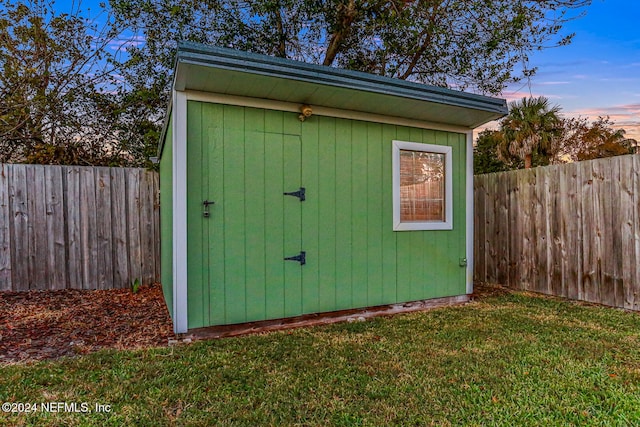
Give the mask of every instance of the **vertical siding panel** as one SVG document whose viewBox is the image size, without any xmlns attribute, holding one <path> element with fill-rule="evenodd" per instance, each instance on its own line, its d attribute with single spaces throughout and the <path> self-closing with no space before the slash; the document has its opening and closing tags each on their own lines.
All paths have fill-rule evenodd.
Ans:
<svg viewBox="0 0 640 427">
<path fill-rule="evenodd" d="M 122 288 L 129 286 L 131 280 L 129 273 L 129 253 L 130 247 L 127 235 L 127 205 L 126 201 L 127 191 L 126 169 L 122 168 L 110 168 L 111 194 L 112 194 L 111 205 L 111 211 L 112 219 L 111 221 L 113 236 L 112 244 L 113 252 L 112 258 L 113 262 L 113 279 L 115 287 Z M 68 203 L 72 202 L 70 198 Z"/>
<path fill-rule="evenodd" d="M 455 286 L 460 273 L 457 260 L 458 243 L 450 230 L 435 230 L 433 231 L 420 231 L 411 233 L 420 235 L 422 242 L 414 250 L 422 253 L 422 272 L 423 282 L 422 286 L 415 289 L 412 299 L 416 300 L 445 295 L 451 293 L 451 285 Z M 458 192 L 460 185 L 460 154 L 457 142 L 457 135 L 439 131 L 423 130 L 420 142 L 452 147 L 452 172 L 453 196 L 452 200 L 445 200 L 445 204 L 452 203 L 453 215 L 453 226 L 455 230 L 464 229 L 464 219 L 460 222 L 459 211 L 460 198 Z"/>
<path fill-rule="evenodd" d="M 274 260 L 281 260 L 286 256 L 284 252 L 284 208 L 285 198 L 281 195 L 284 191 L 283 173 L 284 169 L 283 156 L 283 113 L 276 111 L 265 111 L 265 118 L 265 163 L 270 170 L 278 172 L 265 181 L 265 192 L 270 203 L 269 207 L 265 212 L 266 239 L 265 249 L 267 256 L 275 261 L 266 264 L 266 282 L 267 286 L 266 299 L 266 318 L 282 318 L 285 314 L 285 296 L 284 285 L 285 281 L 284 268 L 285 261 L 278 262 Z"/>
<path fill-rule="evenodd" d="M 246 274 L 247 302 L 247 320 L 258 320 L 265 319 L 266 313 L 265 300 L 266 302 L 265 271 L 266 266 L 265 239 L 266 230 L 265 221 L 265 203 L 273 203 L 275 197 L 271 196 L 265 200 L 265 180 L 273 179 L 272 175 L 278 172 L 269 169 L 265 173 L 264 118 L 264 110 L 249 109 L 245 110 L 245 152 L 244 179 L 246 184 L 245 203 L 246 223 L 245 238 L 247 270 Z"/>
<path fill-rule="evenodd" d="M 111 190 L 110 173 L 109 168 L 101 168 L 96 168 L 96 178 L 95 182 L 96 192 L 96 218 L 97 228 L 96 232 L 98 256 L 97 263 L 97 276 L 96 289 L 108 289 L 113 287 L 113 262 L 112 255 L 113 251 L 112 234 L 113 230 L 111 212 Z"/>
<path fill-rule="evenodd" d="M 284 252 L 286 257 L 297 256 L 302 249 L 302 229 L 301 214 L 304 202 L 293 196 L 281 196 L 284 201 Z M 301 314 L 303 307 L 302 296 L 302 270 L 306 267 L 294 261 L 283 261 L 285 274 L 285 288 L 284 297 L 285 317 Z M 301 163 L 301 153 L 300 136 L 296 135 L 285 134 L 283 142 L 284 186 L 286 192 L 296 191 L 301 185 L 300 167 Z"/>
<path fill-rule="evenodd" d="M 410 258 L 411 265 L 410 274 L 410 289 L 409 300 L 415 300 L 422 299 L 428 289 L 429 293 L 433 293 L 432 288 L 433 284 L 426 276 L 428 258 L 434 254 L 434 251 L 427 248 L 425 244 L 425 232 L 421 231 L 408 231 L 410 242 L 410 251 L 407 256 Z M 409 141 L 414 142 L 424 142 L 422 129 L 411 128 L 409 131 Z M 434 233 L 431 240 L 437 240 L 437 237 Z"/>
<path fill-rule="evenodd" d="M 209 306 L 209 312 L 206 316 L 211 324 L 221 324 L 226 322 L 225 261 L 226 242 L 224 237 L 226 220 L 225 212 L 226 202 L 224 191 L 226 180 L 224 173 L 224 148 L 227 144 L 224 126 L 224 107 L 218 104 L 206 105 L 207 116 L 211 126 L 208 130 L 206 146 L 208 153 L 208 167 L 206 172 L 209 200 L 216 201 L 215 205 L 210 205 L 210 217 L 204 229 L 208 239 L 206 240 L 208 247 L 204 249 L 208 256 L 204 261 L 208 266 L 208 277 L 205 277 L 208 299 L 205 303 Z"/>
<path fill-rule="evenodd" d="M 414 233 L 407 231 L 395 232 L 397 241 L 396 263 L 397 275 L 397 302 L 412 301 L 412 272 L 413 264 L 411 255 L 414 251 L 412 249 L 412 236 Z M 410 133 L 408 128 L 399 126 L 397 129 L 397 140 L 404 141 L 411 141 Z"/>
<path fill-rule="evenodd" d="M 154 198 L 153 175 L 147 171 L 141 171 L 141 185 L 140 189 L 141 207 L 141 221 L 142 269 L 142 282 L 146 284 L 150 284 L 154 282 L 155 263 L 154 258 L 155 251 L 154 244 Z"/>
<path fill-rule="evenodd" d="M 225 177 L 224 188 L 225 242 L 225 285 L 226 319 L 227 323 L 237 323 L 246 321 L 246 295 L 245 291 L 246 275 L 245 265 L 246 255 L 244 232 L 245 220 L 244 197 L 245 192 L 244 169 L 245 146 L 244 141 L 244 108 L 224 106 L 224 123 L 225 127 L 224 148 L 224 173 Z"/>
<path fill-rule="evenodd" d="M 154 237 L 154 282 L 161 282 L 161 230 L 160 213 L 161 209 L 160 202 L 160 173 L 151 173 L 153 180 L 153 191 L 152 195 L 153 211 Z"/>
<path fill-rule="evenodd" d="M 189 328 L 195 328 L 209 325 L 209 312 L 208 299 L 204 290 L 209 286 L 206 244 L 208 236 L 207 227 L 210 223 L 211 218 L 207 219 L 203 217 L 204 207 L 202 203 L 208 196 L 204 188 L 209 168 L 204 158 L 207 151 L 206 142 L 206 124 L 211 118 L 202 110 L 206 110 L 209 104 L 190 101 L 187 105 L 187 138 L 189 142 L 187 146 L 187 194 L 178 196 L 187 198 L 187 257 L 188 285 L 187 289 L 188 321 Z M 209 211 L 216 209 L 216 205 L 209 205 Z"/>
<path fill-rule="evenodd" d="M 449 296 L 453 294 L 458 295 L 467 294 L 467 269 L 466 265 L 461 265 L 460 260 L 467 258 L 467 238 L 468 234 L 474 231 L 467 228 L 467 138 L 465 134 L 450 134 L 448 139 L 458 147 L 458 163 L 452 163 L 458 166 L 458 174 L 460 182 L 457 197 L 454 192 L 454 198 L 458 197 L 458 204 L 453 206 L 454 218 L 458 215 L 458 227 L 454 225 L 453 232 L 449 233 L 450 238 L 455 240 L 457 251 L 453 254 L 453 259 L 450 263 L 451 273 L 451 285 L 447 288 L 443 288 L 439 294 L 434 296 Z M 473 233 L 468 237 L 473 239 Z M 508 247 L 506 240 L 504 245 Z M 507 261 L 505 259 L 505 270 Z M 470 190 L 473 191 L 473 184 Z M 453 169 L 455 175 L 455 165 Z M 472 261 L 468 259 L 467 263 Z M 473 174 L 473 171 L 468 172 Z"/>
<path fill-rule="evenodd" d="M 319 208 L 320 204 L 319 191 L 319 167 L 318 163 L 319 153 L 319 142 L 320 134 L 319 121 L 320 117 L 312 117 L 301 124 L 301 137 L 303 142 L 301 146 L 302 153 L 301 170 L 302 175 L 301 186 L 305 187 L 307 192 L 306 201 L 300 204 L 302 211 L 302 244 L 301 249 L 306 251 L 307 263 L 301 270 L 302 274 L 302 313 L 309 313 L 318 312 L 319 306 L 320 288 L 326 287 L 333 288 L 333 283 L 319 282 Z"/>
<path fill-rule="evenodd" d="M 127 169 L 125 175 L 127 191 L 127 234 L 129 246 L 129 262 L 130 282 L 137 280 L 142 280 L 142 265 L 140 215 L 141 202 L 140 197 L 140 171 L 136 169 Z M 128 287 L 132 284 L 128 282 Z"/>
<path fill-rule="evenodd" d="M 382 136 L 382 184 L 381 188 L 382 198 L 382 225 L 383 229 L 382 242 L 382 264 L 383 296 L 384 303 L 389 303 L 398 301 L 397 294 L 397 238 L 397 234 L 393 229 L 392 166 L 392 142 L 396 137 L 396 127 L 391 125 L 383 125 Z"/>
<path fill-rule="evenodd" d="M 535 203 L 535 211 L 534 240 L 533 240 L 535 259 L 534 270 L 534 277 L 532 281 L 533 289 L 539 292 L 545 293 L 549 292 L 547 280 L 548 263 L 547 251 L 550 244 L 547 219 L 550 211 L 547 202 L 548 178 L 549 168 L 536 168 Z"/>
<path fill-rule="evenodd" d="M 367 199 L 367 131 L 365 122 L 353 121 L 352 126 L 351 154 L 352 162 L 351 212 L 352 218 L 351 238 L 352 242 L 352 273 L 351 277 L 352 289 L 352 303 L 354 307 L 365 307 L 367 303 L 367 248 L 368 244 L 367 227 L 368 222 Z"/>
<path fill-rule="evenodd" d="M 10 227 L 11 221 L 10 208 L 9 177 L 12 171 L 11 165 L 5 164 L 0 164 L 0 218 L 3 218 L 0 222 L 0 291 L 12 290 L 12 280 L 11 275 L 12 271 L 11 262 L 11 232 Z"/>
<path fill-rule="evenodd" d="M 336 309 L 352 308 L 352 268 L 351 264 L 352 248 L 352 209 L 351 204 L 352 200 L 352 155 L 351 147 L 352 135 L 351 122 L 343 119 L 336 119 L 336 219 L 336 234 L 337 238 L 336 244 Z"/>
<path fill-rule="evenodd" d="M 383 304 L 382 251 L 382 236 L 385 227 L 382 218 L 382 211 L 383 205 L 381 188 L 383 184 L 382 167 L 382 151 L 383 147 L 382 134 L 382 125 L 370 123 L 367 126 L 367 142 L 368 146 L 367 161 L 367 215 L 368 219 L 367 226 L 367 264 L 368 270 L 367 274 L 368 294 L 367 305 L 372 306 Z"/>
<path fill-rule="evenodd" d="M 46 206 L 46 230 L 48 237 L 47 258 L 47 270 L 49 273 L 49 289 L 65 289 L 67 286 L 67 265 L 65 251 L 65 228 L 63 189 L 63 166 L 49 166 L 45 168 L 45 181 L 46 185 L 45 192 L 42 196 L 45 200 Z"/>
<path fill-rule="evenodd" d="M 338 239 L 336 233 L 336 190 L 337 186 L 336 177 L 336 119 L 327 117 L 318 117 L 320 122 L 318 131 L 322 134 L 319 144 L 318 160 L 319 164 L 318 175 L 318 226 L 319 230 L 318 255 L 319 311 L 327 311 L 334 310 L 336 306 L 336 246 Z"/>
</svg>

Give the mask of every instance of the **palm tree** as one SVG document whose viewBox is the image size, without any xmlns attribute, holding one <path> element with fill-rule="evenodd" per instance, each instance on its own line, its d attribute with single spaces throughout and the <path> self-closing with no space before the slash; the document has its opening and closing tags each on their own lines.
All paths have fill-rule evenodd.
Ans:
<svg viewBox="0 0 640 427">
<path fill-rule="evenodd" d="M 525 168 L 531 168 L 534 151 L 543 154 L 551 149 L 553 143 L 561 128 L 560 106 L 550 106 L 549 101 L 546 97 L 541 96 L 537 98 L 526 98 L 510 103 L 508 116 L 502 121 L 501 128 L 504 135 L 504 142 L 499 149 L 502 158 L 508 157 L 507 153 L 520 158 L 524 160 Z"/>
</svg>

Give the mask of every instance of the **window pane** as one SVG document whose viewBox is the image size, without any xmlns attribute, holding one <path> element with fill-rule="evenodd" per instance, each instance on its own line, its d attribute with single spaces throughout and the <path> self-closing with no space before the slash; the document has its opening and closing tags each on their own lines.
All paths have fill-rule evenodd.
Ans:
<svg viewBox="0 0 640 427">
<path fill-rule="evenodd" d="M 445 154 L 405 150 L 400 150 L 400 218 L 402 222 L 421 221 L 445 221 L 445 202 L 444 198 L 445 190 Z"/>
</svg>

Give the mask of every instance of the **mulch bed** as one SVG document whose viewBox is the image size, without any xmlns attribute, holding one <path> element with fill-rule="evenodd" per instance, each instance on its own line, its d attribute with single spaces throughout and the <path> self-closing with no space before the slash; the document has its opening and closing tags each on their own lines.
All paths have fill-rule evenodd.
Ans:
<svg viewBox="0 0 640 427">
<path fill-rule="evenodd" d="M 161 285 L 143 286 L 135 293 L 128 289 L 104 290 L 69 290 L 14 292 L 0 292 L 0 363 L 25 362 L 85 354 L 106 348 L 127 349 L 167 346 L 169 339 L 174 339 L 172 324 L 163 298 Z"/>
</svg>

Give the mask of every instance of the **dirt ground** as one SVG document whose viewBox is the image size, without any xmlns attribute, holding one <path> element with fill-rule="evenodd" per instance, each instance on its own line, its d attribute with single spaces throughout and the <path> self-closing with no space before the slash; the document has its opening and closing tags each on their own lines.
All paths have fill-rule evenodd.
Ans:
<svg viewBox="0 0 640 427">
<path fill-rule="evenodd" d="M 86 291 L 82 290 L 33 291 L 23 292 L 0 292 L 0 363 L 24 362 L 84 354 L 106 348 L 127 349 L 161 346 L 166 346 L 170 338 L 174 338 L 171 321 L 163 297 L 160 285 L 141 286 L 136 294 L 127 289 Z"/>
</svg>

